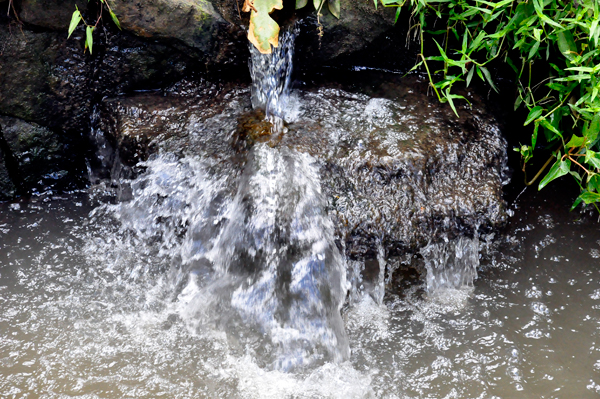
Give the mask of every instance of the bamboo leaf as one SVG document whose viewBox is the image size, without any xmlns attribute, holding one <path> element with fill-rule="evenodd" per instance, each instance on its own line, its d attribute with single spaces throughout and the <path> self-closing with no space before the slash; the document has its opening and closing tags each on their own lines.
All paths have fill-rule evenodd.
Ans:
<svg viewBox="0 0 600 399">
<path fill-rule="evenodd" d="M 82 17 L 80 12 L 77 8 L 76 10 L 72 15 L 72 16 L 68 31 L 68 39 L 77 27 L 82 19 Z"/>
<path fill-rule="evenodd" d="M 118 28 L 120 30 L 122 30 L 120 23 L 117 17 L 113 11 L 109 9 L 109 12 L 112 19 L 115 24 Z"/>
<path fill-rule="evenodd" d="M 88 26 L 86 28 L 86 46 L 89 50 L 90 54 L 92 54 L 93 44 L 93 33 L 94 27 Z"/>
<path fill-rule="evenodd" d="M 466 79 L 466 83 L 467 87 L 469 86 L 474 72 L 475 68 L 473 65 L 470 70 L 468 74 Z"/>
</svg>

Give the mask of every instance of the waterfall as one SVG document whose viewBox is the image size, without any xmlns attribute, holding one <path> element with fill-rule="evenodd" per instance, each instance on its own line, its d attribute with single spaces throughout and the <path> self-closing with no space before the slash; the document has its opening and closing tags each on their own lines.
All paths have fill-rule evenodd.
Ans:
<svg viewBox="0 0 600 399">
<path fill-rule="evenodd" d="M 479 241 L 477 237 L 471 238 L 461 236 L 453 240 L 446 240 L 440 243 L 430 243 L 420 251 L 424 259 L 427 271 L 427 291 L 431 294 L 436 294 L 448 289 L 458 289 L 472 287 L 474 281 L 477 277 L 477 268 L 479 265 Z"/>
<path fill-rule="evenodd" d="M 280 33 L 279 46 L 273 48 L 271 54 L 262 54 L 253 45 L 249 44 L 251 56 L 249 64 L 252 81 L 252 104 L 255 109 L 259 109 L 265 112 L 266 119 L 273 123 L 273 132 L 277 133 L 282 131 L 290 93 L 290 85 L 293 66 L 294 45 L 296 32 L 293 28 Z"/>
</svg>

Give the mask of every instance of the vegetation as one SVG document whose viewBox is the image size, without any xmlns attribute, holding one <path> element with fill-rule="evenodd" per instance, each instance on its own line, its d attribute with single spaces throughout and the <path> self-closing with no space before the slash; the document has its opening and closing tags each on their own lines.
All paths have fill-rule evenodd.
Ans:
<svg viewBox="0 0 600 399">
<path fill-rule="evenodd" d="M 86 22 L 77 6 L 72 16 L 70 24 L 68 31 L 68 36 L 69 38 L 82 21 L 86 28 L 86 35 L 85 46 L 84 51 L 89 49 L 90 54 L 92 54 L 93 48 L 93 33 L 99 24 L 102 18 L 103 12 L 105 7 L 112 19 L 116 26 L 121 29 L 119 21 L 117 17 L 110 7 L 106 0 L 99 0 L 99 9 L 98 16 L 95 23 L 93 25 Z"/>
<path fill-rule="evenodd" d="M 515 150 L 521 154 L 526 184 L 532 185 L 551 163 L 551 168 L 538 184 L 539 190 L 556 178 L 569 174 L 575 178 L 581 189 L 581 193 L 574 203 L 573 208 L 583 201 L 587 204 L 600 202 L 600 154 L 598 133 L 600 129 L 600 25 L 599 0 L 504 0 L 500 1 L 472 0 L 381 0 L 382 5 L 399 7 L 410 6 L 414 23 L 413 27 L 421 42 L 420 62 L 414 68 L 424 66 L 439 101 L 448 102 L 454 110 L 454 101 L 463 97 L 452 93 L 453 85 L 464 80 L 468 87 L 475 75 L 498 91 L 488 65 L 503 61 L 515 71 L 518 92 L 513 108 L 526 107 L 529 112 L 523 124 L 532 126 L 531 138 Z M 527 179 L 526 168 L 540 146 L 552 150 L 552 156 L 531 180 Z M 432 40 L 438 49 L 438 55 L 426 57 L 423 51 L 424 40 Z M 429 61 L 440 61 L 443 66 L 435 75 L 431 73 Z M 436 23 L 428 24 L 429 16 L 437 17 Z"/>
</svg>

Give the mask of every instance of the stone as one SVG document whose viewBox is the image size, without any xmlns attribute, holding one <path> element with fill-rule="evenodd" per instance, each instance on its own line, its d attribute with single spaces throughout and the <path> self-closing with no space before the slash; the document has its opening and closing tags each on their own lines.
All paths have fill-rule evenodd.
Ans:
<svg viewBox="0 0 600 399">
<path fill-rule="evenodd" d="M 189 156 L 204 160 L 220 173 L 238 177 L 244 168 L 244 154 L 250 151 L 254 142 L 266 142 L 273 147 L 283 147 L 310 154 L 319 167 L 322 188 L 328 200 L 328 212 L 336 227 L 336 237 L 340 245 L 352 259 L 374 259 L 381 245 L 390 257 L 415 252 L 429 242 L 461 235 L 474 236 L 496 230 L 508 220 L 502 193 L 506 161 L 506 145 L 497 122 L 486 110 L 484 102 L 473 93 L 464 93 L 473 107 L 459 106 L 459 118 L 455 116 L 449 106 L 440 104 L 425 95 L 427 82 L 400 83 L 390 94 L 392 98 L 375 98 L 349 92 L 333 87 L 299 91 L 295 93 L 298 104 L 288 119 L 287 133 L 270 137 L 252 134 L 252 116 L 249 91 L 206 86 L 198 91 L 205 92 L 208 99 L 203 101 L 180 88 L 172 92 L 109 100 L 103 107 L 110 125 L 104 128 L 118 145 L 119 153 L 135 154 L 128 160 L 130 164 L 147 159 L 152 153 L 173 153 L 180 157 Z M 253 137 L 246 146 L 239 144 L 240 138 Z"/>
<path fill-rule="evenodd" d="M 17 165 L 13 166 L 12 177 L 12 183 L 21 187 L 23 191 L 30 191 L 34 189 L 42 190 L 57 184 L 66 179 L 72 169 L 71 164 L 77 155 L 69 153 L 69 146 L 59 140 L 58 136 L 49 129 L 34 123 L 29 123 L 16 118 L 0 116 L 0 125 L 7 148 L 3 150 L 5 161 L 7 149 Z"/>
<path fill-rule="evenodd" d="M 87 10 L 89 2 L 85 0 L 15 0 L 15 4 L 18 12 L 19 19 L 25 23 L 53 30 L 67 31 L 70 23 L 73 12 L 78 8 L 83 14 Z"/>
</svg>

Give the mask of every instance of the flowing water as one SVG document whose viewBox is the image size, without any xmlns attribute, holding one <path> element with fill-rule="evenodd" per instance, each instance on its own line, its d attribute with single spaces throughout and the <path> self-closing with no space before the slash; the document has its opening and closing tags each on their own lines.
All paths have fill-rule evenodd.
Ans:
<svg viewBox="0 0 600 399">
<path fill-rule="evenodd" d="M 54 197 L 50 192 L 18 203 L 0 203 L 0 397 L 12 398 L 446 398 L 595 398 L 600 392 L 600 235 L 595 218 L 567 213 L 568 203 L 548 204 L 532 190 L 519 198 L 507 232 L 491 246 L 489 237 L 458 237 L 429 243 L 418 255 L 400 258 L 389 256 L 380 241 L 374 260 L 367 262 L 348 259 L 336 243 L 314 157 L 308 153 L 257 141 L 234 169 L 223 167 L 223 159 L 163 151 L 140 166 L 145 172 L 135 179 L 118 183 L 118 202 L 105 201 L 101 186 L 87 192 Z M 278 80 L 255 85 L 251 94 L 255 104 L 264 107 L 267 118 L 299 118 L 288 92 L 292 48 L 286 48 L 269 60 L 253 55 L 253 76 L 272 76 L 266 70 L 278 70 Z M 205 124 L 205 129 L 229 128 L 234 119 L 221 113 Z M 367 111 L 374 120 L 386 110 L 380 105 Z M 285 97 L 289 105 L 278 108 Z"/>
</svg>

